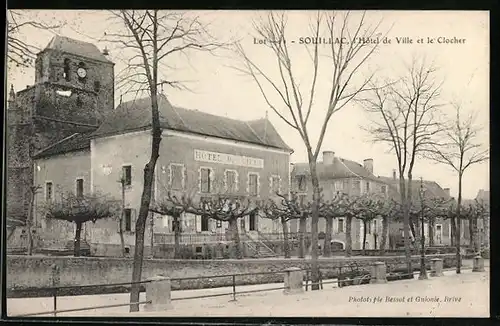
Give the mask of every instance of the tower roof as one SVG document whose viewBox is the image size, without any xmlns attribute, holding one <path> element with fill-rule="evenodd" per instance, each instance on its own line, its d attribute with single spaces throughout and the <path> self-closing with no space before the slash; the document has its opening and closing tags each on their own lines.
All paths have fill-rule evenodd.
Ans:
<svg viewBox="0 0 500 326">
<path fill-rule="evenodd" d="M 111 63 L 111 61 L 99 50 L 95 44 L 74 39 L 58 35 L 55 35 L 44 49 L 50 49 L 64 52 L 82 56 L 92 59 L 100 61 L 107 62 Z"/>
</svg>

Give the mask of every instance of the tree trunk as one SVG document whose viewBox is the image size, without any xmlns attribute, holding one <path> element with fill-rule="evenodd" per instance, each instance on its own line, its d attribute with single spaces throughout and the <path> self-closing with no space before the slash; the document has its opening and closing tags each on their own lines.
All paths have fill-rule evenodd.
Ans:
<svg viewBox="0 0 500 326">
<path fill-rule="evenodd" d="M 304 258 L 305 256 L 305 237 L 306 227 L 307 217 L 308 216 L 304 215 L 299 219 L 299 258 Z"/>
<path fill-rule="evenodd" d="M 30 193 L 30 198 L 28 215 L 27 224 L 26 222 L 27 228 L 27 233 L 28 233 L 27 237 L 28 241 L 27 246 L 27 255 L 31 256 L 32 255 L 33 247 L 33 236 L 32 232 L 33 216 L 34 204 L 36 189 L 36 187 L 32 187 Z"/>
<path fill-rule="evenodd" d="M 469 217 L 468 219 L 469 235 L 469 248 L 473 250 L 475 249 L 474 228 L 474 221 L 473 217 Z"/>
<path fill-rule="evenodd" d="M 135 245 L 132 278 L 130 303 L 134 303 L 130 307 L 130 312 L 135 312 L 139 311 L 139 305 L 135 303 L 139 302 L 140 288 L 140 282 L 142 278 L 142 269 L 144 253 L 144 245 L 146 222 L 149 215 L 155 166 L 158 158 L 162 132 L 159 124 L 157 94 L 155 89 L 152 93 L 151 97 L 153 116 L 152 147 L 150 161 L 145 165 L 144 170 L 143 192 L 141 198 L 141 203 L 135 229 Z"/>
<path fill-rule="evenodd" d="M 451 217 L 450 222 L 451 227 L 450 242 L 451 246 L 455 246 L 455 242 L 456 236 L 455 237 L 456 231 L 456 221 L 455 217 Z"/>
<path fill-rule="evenodd" d="M 473 249 L 476 254 L 480 254 L 481 252 L 481 243 L 479 234 L 478 223 L 478 219 L 476 218 L 475 217 L 472 221 L 473 226 L 472 229 L 472 233 Z"/>
<path fill-rule="evenodd" d="M 488 215 L 484 216 L 483 217 L 483 230 L 482 234 L 484 245 L 487 248 L 489 248 L 490 234 L 490 216 Z"/>
<path fill-rule="evenodd" d="M 181 228 L 181 224 L 180 217 L 179 215 L 175 215 L 174 217 L 173 215 L 174 238 L 174 258 L 179 260 L 180 256 L 180 248 Z"/>
<path fill-rule="evenodd" d="M 365 253 L 366 248 L 366 244 L 367 228 L 367 222 L 364 220 L 362 220 L 363 226 L 363 236 L 362 251 L 362 255 L 365 256 L 366 252 Z"/>
<path fill-rule="evenodd" d="M 326 226 L 324 243 L 324 247 L 323 256 L 326 257 L 330 257 L 332 252 L 331 245 L 332 236 L 333 228 L 333 218 L 331 217 L 326 217 Z"/>
<path fill-rule="evenodd" d="M 281 217 L 281 222 L 283 234 L 284 248 L 284 254 L 285 258 L 291 258 L 290 251 L 289 236 L 287 222 L 285 217 Z"/>
<path fill-rule="evenodd" d="M 456 226 L 457 224 L 456 233 L 456 245 L 457 251 L 456 256 L 457 264 L 456 269 L 456 273 L 459 274 L 461 273 L 461 251 L 460 253 L 461 245 L 461 217 L 461 213 L 462 191 L 462 175 L 463 174 L 459 173 L 459 177 L 458 184 L 459 182 L 458 190 L 458 194 L 457 207 L 456 211 L 457 221 Z"/>
<path fill-rule="evenodd" d="M 79 257 L 80 255 L 80 240 L 82 227 L 82 223 L 81 222 L 77 222 L 76 224 L 76 228 L 74 242 L 74 257 Z"/>
<path fill-rule="evenodd" d="M 346 257 L 350 257 L 352 254 L 352 216 L 346 216 L 346 246 L 345 251 Z"/>
<path fill-rule="evenodd" d="M 405 256 L 407 265 L 407 269 L 408 273 L 412 273 L 411 252 L 410 229 L 409 203 L 406 194 L 406 187 L 405 180 L 402 174 L 400 174 L 400 189 L 401 201 L 403 204 L 403 228 L 404 238 Z"/>
<path fill-rule="evenodd" d="M 125 180 L 123 175 L 120 181 L 121 181 L 121 188 L 122 194 L 121 192 L 122 200 L 122 210 L 119 221 L 119 232 L 121 247 L 122 257 L 126 256 L 125 248 L 125 244 L 123 230 L 123 223 L 125 212 Z"/>
<path fill-rule="evenodd" d="M 428 229 L 429 245 L 430 247 L 434 246 L 434 231 L 435 219 L 431 217 L 429 219 Z"/>
<path fill-rule="evenodd" d="M 312 158 L 310 155 L 309 163 L 311 174 L 311 178 L 313 189 L 312 215 L 311 218 L 311 284 L 311 290 L 319 290 L 319 275 L 318 250 L 318 227 L 319 217 L 320 195 L 320 191 L 319 182 L 316 169 L 316 161 L 311 159 Z"/>
<path fill-rule="evenodd" d="M 382 233 L 380 245 L 380 255 L 385 255 L 385 249 L 387 241 L 388 229 L 388 218 L 385 216 L 383 216 L 382 219 Z"/>
<path fill-rule="evenodd" d="M 237 223 L 237 219 L 233 218 L 229 220 L 229 228 L 231 233 L 231 237 L 233 244 L 232 243 L 231 258 L 234 259 L 242 259 L 243 257 L 241 247 L 241 243 L 239 235 Z"/>
</svg>

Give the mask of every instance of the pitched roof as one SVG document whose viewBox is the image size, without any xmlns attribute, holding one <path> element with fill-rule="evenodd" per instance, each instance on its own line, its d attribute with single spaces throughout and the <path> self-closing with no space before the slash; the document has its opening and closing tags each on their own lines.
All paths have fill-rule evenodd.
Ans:
<svg viewBox="0 0 500 326">
<path fill-rule="evenodd" d="M 285 143 L 276 130 L 268 120 L 264 119 L 249 121 L 242 121 L 214 115 L 196 110 L 191 110 L 172 106 L 164 95 L 160 95 L 158 99 L 158 105 L 161 128 L 192 133 L 225 139 L 234 140 L 282 149 L 292 151 L 290 147 Z M 147 129 L 151 127 L 151 99 L 148 97 L 122 103 L 114 111 L 101 125 L 94 133 L 93 137 L 101 137 L 130 131 Z"/>
<path fill-rule="evenodd" d="M 476 199 L 480 201 L 484 201 L 484 202 L 489 204 L 490 202 L 490 192 L 491 191 L 487 190 L 480 189 L 478 192 L 477 196 L 476 194 Z"/>
<path fill-rule="evenodd" d="M 322 180 L 345 178 L 354 177 L 359 177 L 376 181 L 382 181 L 376 176 L 367 170 L 359 163 L 349 160 L 337 157 L 335 157 L 333 163 L 334 164 L 326 164 L 323 162 L 317 162 L 317 169 L 318 177 Z M 295 163 L 291 173 L 294 175 L 310 175 L 309 165 L 308 163 Z"/>
<path fill-rule="evenodd" d="M 426 192 L 426 196 L 437 198 L 448 198 L 448 195 L 442 187 L 434 181 L 424 180 L 422 182 Z M 390 177 L 380 176 L 379 179 L 397 189 L 399 182 L 399 178 L 395 179 Z M 420 189 L 421 184 L 420 180 L 412 180 L 412 194 L 418 196 Z"/>
<path fill-rule="evenodd" d="M 59 141 L 35 154 L 33 158 L 41 158 L 61 154 L 70 152 L 83 150 L 90 149 L 90 141 L 92 132 L 85 133 L 76 133 Z"/>
<path fill-rule="evenodd" d="M 68 53 L 79 55 L 96 60 L 106 62 L 111 62 L 97 47 L 95 44 L 74 39 L 58 35 L 55 35 L 44 49 L 51 49 Z"/>
</svg>

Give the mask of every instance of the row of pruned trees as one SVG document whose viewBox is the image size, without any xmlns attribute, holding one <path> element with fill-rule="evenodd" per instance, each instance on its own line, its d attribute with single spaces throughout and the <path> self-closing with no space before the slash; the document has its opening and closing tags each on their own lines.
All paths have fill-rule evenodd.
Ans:
<svg viewBox="0 0 500 326">
<path fill-rule="evenodd" d="M 181 233 L 181 218 L 184 212 L 228 223 L 233 245 L 232 255 L 235 259 L 243 257 L 237 223 L 239 219 L 251 214 L 257 214 L 261 217 L 280 222 L 282 227 L 284 252 L 286 258 L 292 257 L 289 233 L 290 220 L 299 220 L 299 257 L 305 257 L 305 236 L 307 222 L 311 220 L 312 202 L 300 197 L 295 193 L 289 195 L 277 194 L 276 198 L 263 201 L 258 201 L 242 196 L 216 195 L 198 200 L 186 193 L 176 193 L 168 192 L 163 199 L 150 208 L 151 212 L 172 217 L 175 247 L 175 257 L 179 258 Z M 362 248 L 364 252 L 369 222 L 380 220 L 382 224 L 380 247 L 380 255 L 385 253 L 390 222 L 402 222 L 402 205 L 398 201 L 376 195 L 349 196 L 345 194 L 339 194 L 327 200 L 322 194 L 319 207 L 320 217 L 325 219 L 325 236 L 323 256 L 331 256 L 331 243 L 333 231 L 333 220 L 344 217 L 346 224 L 346 257 L 352 254 L 352 220 L 357 219 L 363 223 L 363 235 Z M 421 217 L 429 225 L 429 245 L 434 245 L 434 231 L 436 219 L 450 220 L 454 218 L 458 221 L 468 221 L 470 238 L 470 246 L 476 253 L 481 250 L 478 221 L 489 218 L 489 208 L 478 200 L 461 207 L 460 216 L 456 215 L 456 201 L 439 198 L 432 198 L 414 202 L 410 205 L 410 229 L 414 239 L 419 239 Z M 43 205 L 42 211 L 46 218 L 66 221 L 75 224 L 74 251 L 75 256 L 79 256 L 80 238 L 83 224 L 107 218 L 118 218 L 119 223 L 122 223 L 120 202 L 102 194 L 78 196 L 68 192 L 58 200 Z M 459 235 L 454 233 L 451 239 L 453 245 Z"/>
</svg>

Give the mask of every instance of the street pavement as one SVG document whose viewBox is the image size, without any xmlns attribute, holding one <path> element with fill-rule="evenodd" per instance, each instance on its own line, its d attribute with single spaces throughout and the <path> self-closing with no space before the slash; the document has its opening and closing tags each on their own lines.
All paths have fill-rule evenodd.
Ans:
<svg viewBox="0 0 500 326">
<path fill-rule="evenodd" d="M 473 272 L 469 269 L 465 269 L 462 274 L 457 275 L 454 271 L 445 271 L 445 276 L 426 280 L 417 279 L 396 281 L 385 284 L 370 284 L 337 288 L 336 283 L 325 281 L 323 290 L 303 292 L 299 294 L 285 295 L 282 289 L 284 283 L 241 286 L 236 287 L 237 292 L 268 289 L 274 290 L 254 293 L 236 294 L 236 301 L 232 301 L 232 287 L 209 289 L 172 291 L 172 307 L 169 311 L 129 313 L 128 306 L 63 313 L 59 313 L 57 317 L 76 316 L 114 316 L 118 317 L 131 316 L 186 316 L 191 317 L 222 316 L 291 317 L 448 317 L 489 317 L 489 264 L 486 264 L 486 272 Z M 129 294 L 107 294 L 66 297 L 59 297 L 56 302 L 59 310 L 127 303 Z M 7 300 L 7 311 L 9 316 L 53 310 L 53 298 L 13 298 Z M 222 296 L 199 299 L 179 300 L 175 299 L 204 295 L 227 294 Z M 140 301 L 145 301 L 145 293 L 141 293 Z"/>
</svg>

